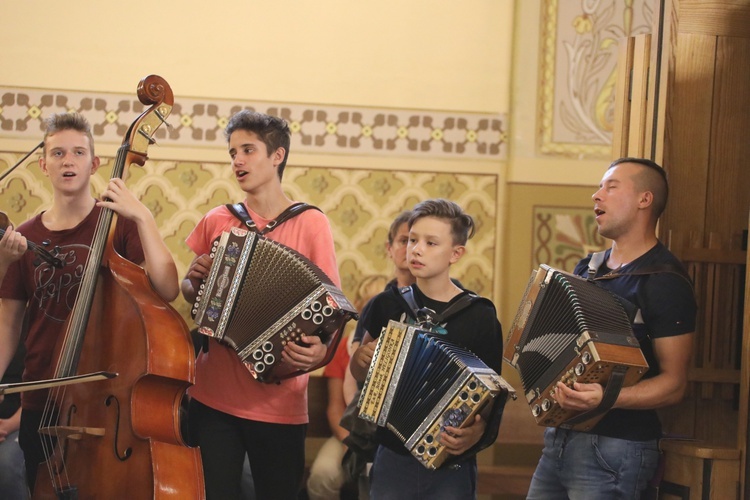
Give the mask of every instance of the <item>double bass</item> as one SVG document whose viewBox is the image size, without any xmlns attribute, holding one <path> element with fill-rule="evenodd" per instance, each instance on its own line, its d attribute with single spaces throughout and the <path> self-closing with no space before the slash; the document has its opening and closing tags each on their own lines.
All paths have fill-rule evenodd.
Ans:
<svg viewBox="0 0 750 500">
<path fill-rule="evenodd" d="M 54 379 L 102 371 L 113 374 L 104 380 L 58 387 L 51 390 L 41 428 L 47 460 L 38 469 L 33 499 L 196 499 L 205 497 L 200 450 L 187 446 L 180 419 L 186 390 L 195 379 L 194 352 L 185 320 L 152 288 L 144 269 L 117 254 L 113 247 L 116 214 L 104 207 L 98 221 L 74 306 L 67 321 L 66 329 L 57 346 Z M 137 91 L 139 100 L 148 107 L 130 127 L 116 156 L 112 176 L 122 178 L 130 165 L 144 165 L 155 131 L 166 119 L 172 109 L 173 95 L 167 81 L 151 74 L 140 81 Z"/>
</svg>

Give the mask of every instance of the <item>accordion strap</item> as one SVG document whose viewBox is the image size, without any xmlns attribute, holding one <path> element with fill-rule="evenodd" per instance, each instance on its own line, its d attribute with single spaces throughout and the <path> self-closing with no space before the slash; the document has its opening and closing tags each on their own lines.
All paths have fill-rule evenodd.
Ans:
<svg viewBox="0 0 750 500">
<path fill-rule="evenodd" d="M 618 270 L 614 270 L 602 276 L 596 277 L 599 268 L 604 262 L 607 250 L 593 253 L 588 265 L 587 279 L 595 281 L 613 279 L 623 276 L 630 276 L 645 275 L 661 273 L 671 273 L 679 276 L 686 280 L 692 285 L 690 278 L 686 274 L 683 269 L 673 264 L 665 263 L 644 267 L 635 271 L 629 272 L 621 272 Z"/>
<path fill-rule="evenodd" d="M 309 209 L 315 209 L 322 212 L 318 207 L 301 202 L 297 202 L 288 207 L 275 219 L 271 221 L 265 226 L 263 230 L 258 230 L 257 226 L 252 219 L 243 203 L 231 204 L 226 204 L 226 208 L 236 217 L 245 224 L 248 229 L 261 235 L 264 235 L 276 228 L 277 226 Z"/>
<path fill-rule="evenodd" d="M 438 314 L 431 309 L 419 306 L 416 301 L 413 289 L 410 285 L 398 289 L 399 296 L 405 301 L 408 306 L 407 310 L 411 316 L 415 318 L 419 324 L 426 323 L 431 323 L 436 325 L 446 320 L 467 307 L 481 297 L 471 292 L 468 292 L 462 295 L 453 303 L 448 306 L 442 313 Z"/>
<path fill-rule="evenodd" d="M 612 408 L 622 388 L 627 372 L 627 367 L 619 365 L 612 369 L 609 379 L 604 389 L 602 400 L 598 407 L 584 412 L 563 422 L 560 427 L 571 427 L 604 413 Z"/>
</svg>

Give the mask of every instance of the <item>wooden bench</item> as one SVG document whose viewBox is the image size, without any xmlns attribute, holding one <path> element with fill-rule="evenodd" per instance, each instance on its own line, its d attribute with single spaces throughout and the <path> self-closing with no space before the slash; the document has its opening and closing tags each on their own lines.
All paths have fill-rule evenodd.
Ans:
<svg viewBox="0 0 750 500">
<path fill-rule="evenodd" d="M 525 498 L 535 469 L 542 452 L 544 427 L 538 426 L 532 416 L 529 407 L 520 396 L 516 401 L 509 399 L 505 407 L 497 441 L 491 448 L 482 451 L 478 456 L 478 468 L 477 491 L 479 495 L 486 495 L 494 499 Z M 515 387 L 521 386 L 516 373 L 509 369 L 504 371 L 503 375 Z"/>
<path fill-rule="evenodd" d="M 483 495 L 507 495 L 525 497 L 528 492 L 530 483 L 535 467 L 528 466 L 492 465 L 478 464 L 477 489 L 478 494 Z"/>
</svg>

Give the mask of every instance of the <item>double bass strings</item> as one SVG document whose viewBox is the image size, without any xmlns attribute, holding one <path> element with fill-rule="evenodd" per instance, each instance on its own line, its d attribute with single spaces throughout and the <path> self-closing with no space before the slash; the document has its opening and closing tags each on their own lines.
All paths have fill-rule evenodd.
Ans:
<svg viewBox="0 0 750 500">
<path fill-rule="evenodd" d="M 70 314 L 61 350 L 58 356 L 54 378 L 66 377 L 75 374 L 87 325 L 103 255 L 114 213 L 111 209 L 103 208 L 99 213 L 95 230 L 78 290 L 76 294 L 75 304 Z M 59 411 L 55 402 L 63 400 L 67 386 L 50 389 L 43 411 L 39 429 L 49 475 L 57 490 L 63 489 L 63 484 L 69 484 L 70 480 L 64 461 L 64 454 L 61 454 L 61 463 L 53 464 L 54 449 L 57 444 L 63 445 L 65 438 L 58 425 Z M 118 151 L 112 177 L 122 177 L 126 151 L 121 147 Z"/>
</svg>

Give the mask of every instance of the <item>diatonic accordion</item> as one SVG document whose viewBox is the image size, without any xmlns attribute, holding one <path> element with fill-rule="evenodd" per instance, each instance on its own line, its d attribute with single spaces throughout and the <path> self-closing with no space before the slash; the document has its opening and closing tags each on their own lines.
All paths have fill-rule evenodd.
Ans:
<svg viewBox="0 0 750 500">
<path fill-rule="evenodd" d="M 538 425 L 588 431 L 603 417 L 602 413 L 580 422 L 574 419 L 582 413 L 562 409 L 552 396 L 558 380 L 571 387 L 574 382 L 607 384 L 614 370 L 624 372 L 623 386 L 634 385 L 647 372 L 648 366 L 633 332 L 630 320 L 620 301 L 614 294 L 583 278 L 542 265 L 532 273 L 508 337 L 503 358 L 519 372 L 525 395 Z"/>
<path fill-rule="evenodd" d="M 215 242 L 211 254 L 213 262 L 207 278 L 201 286 L 192 311 L 200 333 L 217 339 L 233 347 L 253 376 L 263 382 L 271 382 L 305 373 L 279 361 L 286 343 L 299 341 L 301 335 L 319 336 L 328 349 L 326 357 L 315 369 L 330 361 L 340 340 L 344 324 L 356 316 L 356 310 L 343 294 L 318 267 L 301 254 L 281 244 L 244 229 L 234 228 L 222 234 Z"/>
<path fill-rule="evenodd" d="M 437 438 L 446 426 L 465 427 L 474 415 L 479 414 L 488 422 L 494 398 L 503 398 L 503 404 L 509 394 L 516 395 L 509 384 L 471 352 L 445 339 L 441 335 L 422 330 L 417 326 L 391 321 L 379 337 L 358 403 L 359 417 L 391 430 L 426 468 L 438 469 L 450 455 Z"/>
</svg>

